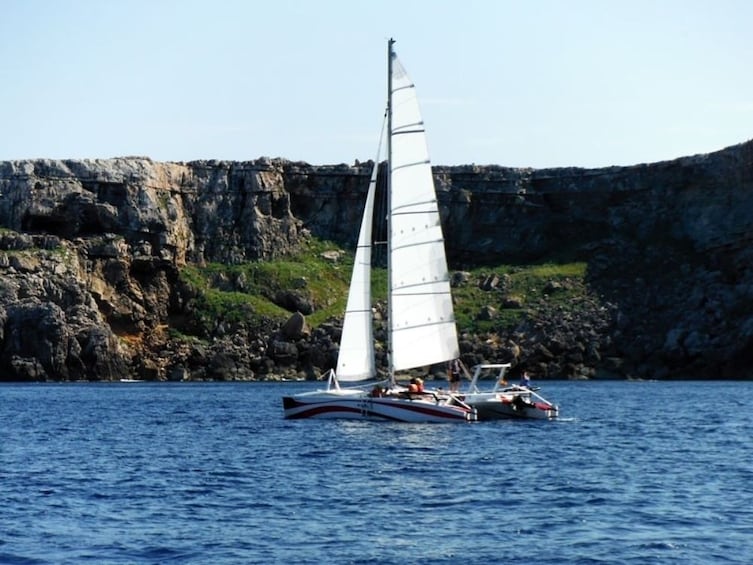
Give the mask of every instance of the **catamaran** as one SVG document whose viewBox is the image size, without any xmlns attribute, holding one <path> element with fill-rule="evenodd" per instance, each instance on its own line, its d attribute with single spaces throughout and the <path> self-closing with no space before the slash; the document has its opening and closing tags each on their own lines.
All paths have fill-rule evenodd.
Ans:
<svg viewBox="0 0 753 565">
<path fill-rule="evenodd" d="M 326 390 L 310 391 L 283 397 L 284 418 L 341 418 L 411 422 L 463 422 L 476 420 L 476 411 L 455 395 L 441 390 L 423 390 L 421 383 L 400 383 L 397 373 L 449 361 L 459 356 L 459 350 L 443 236 L 423 124 L 414 85 L 394 52 L 394 39 L 388 41 L 388 96 L 386 116 L 387 205 L 388 335 L 388 377 L 378 383 L 374 345 L 371 297 L 372 222 L 380 152 L 374 163 L 358 238 L 336 369 L 328 371 Z M 341 386 L 341 383 L 371 382 L 364 386 Z"/>
</svg>

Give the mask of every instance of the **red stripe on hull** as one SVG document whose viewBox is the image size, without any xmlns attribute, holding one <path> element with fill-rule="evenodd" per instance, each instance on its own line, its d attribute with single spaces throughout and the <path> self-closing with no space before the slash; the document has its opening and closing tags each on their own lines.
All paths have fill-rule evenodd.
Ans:
<svg viewBox="0 0 753 565">
<path fill-rule="evenodd" d="M 338 413 L 345 417 L 360 417 L 364 419 L 376 419 L 411 422 L 425 420 L 420 416 L 425 416 L 427 421 L 468 421 L 470 412 L 460 407 L 448 407 L 447 411 L 417 403 L 403 402 L 394 402 L 377 399 L 366 399 L 362 398 L 349 401 L 345 399 L 308 403 L 299 401 L 292 397 L 283 397 L 283 402 L 286 419 L 300 419 L 320 417 L 334 418 Z M 374 405 L 387 411 L 402 411 L 406 413 L 405 417 L 374 410 Z"/>
</svg>

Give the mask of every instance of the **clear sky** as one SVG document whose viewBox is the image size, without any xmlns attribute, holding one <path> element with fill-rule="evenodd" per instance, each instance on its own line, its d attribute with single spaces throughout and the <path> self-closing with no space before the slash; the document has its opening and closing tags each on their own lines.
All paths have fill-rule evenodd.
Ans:
<svg viewBox="0 0 753 565">
<path fill-rule="evenodd" d="M 139 154 L 162 162 L 202 159 L 251 160 L 265 155 L 326 165 L 374 158 L 385 101 L 387 38 L 395 37 L 398 55 L 417 86 L 434 165 L 473 163 L 525 167 L 629 165 L 709 152 L 753 138 L 753 0 L 267 0 L 0 0 L 0 160 L 39 158 L 104 158 Z"/>
</svg>

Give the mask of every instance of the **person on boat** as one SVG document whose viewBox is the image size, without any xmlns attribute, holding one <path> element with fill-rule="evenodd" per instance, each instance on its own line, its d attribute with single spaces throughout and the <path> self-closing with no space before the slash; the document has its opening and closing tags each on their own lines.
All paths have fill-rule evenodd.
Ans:
<svg viewBox="0 0 753 565">
<path fill-rule="evenodd" d="M 424 392 L 423 380 L 418 377 L 412 377 L 410 381 L 408 388 L 409 393 L 414 393 L 419 394 Z"/>
<path fill-rule="evenodd" d="M 515 411 L 523 413 L 526 408 L 531 408 L 535 405 L 525 400 L 521 395 L 515 395 L 512 402 L 513 408 Z"/>
<path fill-rule="evenodd" d="M 450 392 L 455 393 L 459 392 L 460 385 L 461 379 L 461 368 L 459 359 L 455 359 L 448 362 L 448 376 Z"/>
<path fill-rule="evenodd" d="M 531 388 L 531 381 L 527 371 L 524 370 L 521 375 L 521 380 L 520 378 L 519 386 L 525 388 Z"/>
</svg>

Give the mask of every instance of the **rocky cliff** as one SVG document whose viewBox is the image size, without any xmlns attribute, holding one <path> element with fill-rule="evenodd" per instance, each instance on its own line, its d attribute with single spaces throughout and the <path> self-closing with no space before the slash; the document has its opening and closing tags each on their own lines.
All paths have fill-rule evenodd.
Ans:
<svg viewBox="0 0 753 565">
<path fill-rule="evenodd" d="M 324 166 L 268 159 L 245 162 L 156 163 L 144 157 L 88 161 L 0 161 L 0 378 L 17 380 L 149 378 L 252 378 L 276 372 L 275 349 L 287 350 L 275 324 L 239 325 L 198 344 L 175 339 L 172 330 L 191 313 L 192 290 L 178 276 L 184 265 L 216 262 L 231 264 L 277 258 L 296 250 L 310 234 L 350 248 L 354 242 L 371 164 Z M 434 167 L 451 266 L 458 268 L 488 263 L 527 262 L 556 258 L 588 261 L 589 310 L 576 318 L 551 312 L 499 340 L 507 344 L 513 338 L 529 362 L 539 363 L 541 376 L 753 377 L 753 141 L 713 153 L 653 164 L 599 169 L 514 169 L 492 166 Z M 331 362 L 332 354 L 313 355 L 312 339 L 336 348 L 337 331 L 315 331 L 294 348 L 312 374 Z M 303 362 L 288 355 L 284 366 L 300 370 Z M 578 334 L 589 337 L 573 341 L 566 336 Z"/>
</svg>

